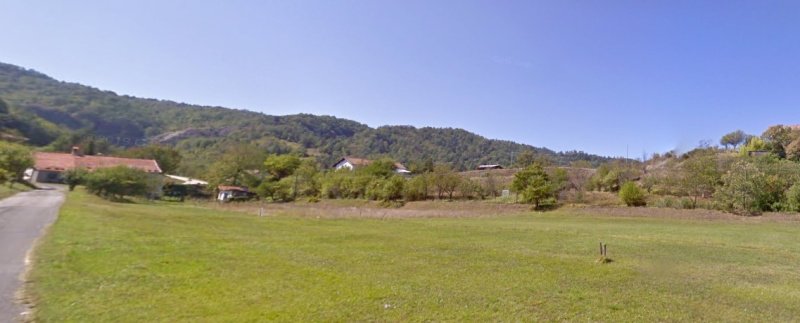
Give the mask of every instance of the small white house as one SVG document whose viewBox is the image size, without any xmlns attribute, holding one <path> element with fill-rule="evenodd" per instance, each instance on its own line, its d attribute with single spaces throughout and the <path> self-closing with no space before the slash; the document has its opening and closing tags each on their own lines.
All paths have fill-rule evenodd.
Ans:
<svg viewBox="0 0 800 323">
<path fill-rule="evenodd" d="M 367 159 L 351 157 L 347 156 L 342 158 L 333 165 L 334 170 L 346 169 L 353 170 L 359 167 L 365 166 L 371 163 L 373 161 Z M 400 163 L 395 162 L 395 172 L 402 175 L 406 175 L 411 173 L 405 166 Z"/>
</svg>

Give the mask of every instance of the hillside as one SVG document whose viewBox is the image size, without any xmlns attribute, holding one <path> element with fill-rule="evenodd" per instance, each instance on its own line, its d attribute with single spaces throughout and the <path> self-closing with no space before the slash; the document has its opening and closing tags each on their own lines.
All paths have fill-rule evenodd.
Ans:
<svg viewBox="0 0 800 323">
<path fill-rule="evenodd" d="M 509 141 L 488 139 L 462 129 L 401 126 L 388 126 L 372 128 L 358 122 L 334 117 L 305 114 L 274 116 L 256 112 L 218 107 L 190 105 L 171 101 L 131 97 L 78 84 L 59 81 L 39 72 L 0 62 L 0 98 L 9 104 L 9 116 L 1 126 L 3 134 L 27 137 L 30 144 L 54 150 L 62 150 L 72 145 L 90 143 L 99 150 L 110 150 L 153 142 L 172 145 L 191 157 L 186 172 L 196 173 L 230 146 L 239 143 L 252 143 L 271 153 L 278 153 L 301 150 L 317 157 L 321 163 L 328 164 L 343 155 L 354 155 L 366 157 L 389 156 L 405 163 L 431 161 L 448 163 L 459 169 L 469 169 L 480 163 L 508 163 L 511 155 L 529 149 L 562 165 L 578 160 L 587 160 L 595 165 L 609 158 L 578 152 L 559 152 Z"/>
</svg>

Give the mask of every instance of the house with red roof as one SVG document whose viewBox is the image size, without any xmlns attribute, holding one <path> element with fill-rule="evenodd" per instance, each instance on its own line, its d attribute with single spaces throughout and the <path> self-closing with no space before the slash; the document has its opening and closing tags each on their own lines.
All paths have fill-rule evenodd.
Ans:
<svg viewBox="0 0 800 323">
<path fill-rule="evenodd" d="M 157 162 L 151 159 L 142 159 L 85 155 L 81 154 L 78 147 L 73 147 L 71 153 L 34 152 L 34 166 L 31 175 L 31 182 L 59 183 L 63 181 L 62 173 L 67 170 L 81 168 L 91 171 L 98 169 L 119 166 L 125 166 L 142 170 L 151 174 L 161 174 L 162 172 Z"/>
</svg>

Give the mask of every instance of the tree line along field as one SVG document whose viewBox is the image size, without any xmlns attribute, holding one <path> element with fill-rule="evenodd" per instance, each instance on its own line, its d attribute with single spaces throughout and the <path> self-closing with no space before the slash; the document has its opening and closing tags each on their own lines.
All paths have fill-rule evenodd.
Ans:
<svg viewBox="0 0 800 323">
<path fill-rule="evenodd" d="M 188 203 L 112 203 L 79 190 L 70 193 L 58 219 L 37 247 L 26 293 L 39 321 L 195 322 L 200 321 L 459 321 L 515 320 L 582 321 L 791 321 L 800 315 L 800 273 L 795 269 L 800 260 L 799 226 L 793 217 L 768 222 L 769 217 L 705 220 L 659 217 L 621 217 L 593 215 L 585 210 L 578 213 L 568 208 L 546 213 L 524 212 L 456 218 L 334 218 L 287 215 L 263 217 L 202 207 Z M 598 264 L 598 242 L 607 244 L 611 263 Z"/>
</svg>

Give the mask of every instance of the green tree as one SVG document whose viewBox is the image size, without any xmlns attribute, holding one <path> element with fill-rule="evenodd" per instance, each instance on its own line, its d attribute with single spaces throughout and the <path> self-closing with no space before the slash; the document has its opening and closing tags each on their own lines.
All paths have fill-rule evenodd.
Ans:
<svg viewBox="0 0 800 323">
<path fill-rule="evenodd" d="M 555 168 L 549 173 L 554 189 L 554 193 L 557 194 L 562 191 L 567 190 L 570 186 L 569 175 L 566 169 L 562 168 Z"/>
<path fill-rule="evenodd" d="M 395 163 L 392 159 L 384 158 L 373 161 L 367 165 L 357 169 L 360 173 L 379 178 L 388 178 L 395 175 Z"/>
<path fill-rule="evenodd" d="M 1 169 L 8 173 L 9 183 L 12 187 L 15 182 L 21 182 L 26 169 L 33 167 L 34 162 L 31 150 L 24 146 L 17 144 L 1 141 L 0 142 L 0 169 Z"/>
<path fill-rule="evenodd" d="M 791 186 L 785 193 L 786 197 L 786 202 L 787 206 L 785 210 L 793 212 L 800 212 L 800 181 Z"/>
<path fill-rule="evenodd" d="M 795 139 L 785 148 L 786 158 L 795 161 L 800 161 L 800 138 L 796 138 L 798 139 Z"/>
<path fill-rule="evenodd" d="M 350 197 L 349 194 L 353 176 L 352 172 L 346 169 L 328 172 L 323 175 L 321 181 L 321 192 L 323 197 L 333 199 Z"/>
<path fill-rule="evenodd" d="M 612 162 L 605 163 L 600 165 L 589 179 L 589 188 L 595 190 L 602 191 L 617 192 L 624 182 L 633 180 L 641 176 L 643 170 L 638 166 L 641 164 L 627 160 L 619 159 Z"/>
<path fill-rule="evenodd" d="M 180 167 L 182 159 L 181 153 L 177 150 L 171 147 L 161 145 L 151 144 L 146 146 L 131 148 L 122 152 L 121 156 L 126 157 L 144 159 L 152 159 L 156 161 L 161 169 L 165 174 L 172 174 Z M 92 148 L 95 149 L 95 141 L 93 140 L 89 142 Z"/>
<path fill-rule="evenodd" d="M 462 198 L 471 199 L 475 198 L 482 199 L 486 198 L 486 194 L 482 186 L 477 182 L 473 180 L 465 178 L 461 183 L 458 189 L 460 194 Z"/>
<path fill-rule="evenodd" d="M 123 199 L 126 196 L 143 196 L 147 194 L 149 183 L 148 174 L 141 170 L 124 166 L 118 166 L 114 167 L 97 169 L 85 177 L 85 184 L 88 191 L 99 196 L 108 197 L 119 200 Z"/>
<path fill-rule="evenodd" d="M 255 192 L 260 198 L 267 199 L 276 202 L 289 202 L 294 200 L 297 196 L 295 187 L 297 183 L 293 177 L 287 177 L 278 181 L 263 181 L 255 188 Z"/>
<path fill-rule="evenodd" d="M 731 168 L 722 178 L 723 185 L 715 192 L 715 197 L 725 210 L 737 213 L 752 214 L 761 212 L 764 202 L 763 195 L 767 188 L 767 175 L 752 163 L 745 161 L 738 161 Z"/>
<path fill-rule="evenodd" d="M 744 142 L 746 138 L 746 134 L 741 130 L 737 130 L 723 136 L 720 141 L 721 145 L 725 146 L 726 150 L 730 145 L 735 149 L 736 147 Z"/>
<path fill-rule="evenodd" d="M 237 145 L 226 150 L 222 157 L 212 164 L 208 175 L 210 184 L 215 187 L 218 185 L 244 185 L 257 187 L 261 182 L 257 174 L 263 167 L 266 156 L 259 148 L 248 145 Z"/>
<path fill-rule="evenodd" d="M 679 191 L 685 195 L 691 197 L 691 207 L 695 208 L 697 205 L 698 198 L 712 196 L 717 186 L 721 184 L 721 180 L 722 174 L 719 168 L 715 153 L 708 153 L 690 157 L 682 163 L 679 175 Z"/>
<path fill-rule="evenodd" d="M 448 166 L 444 164 L 438 164 L 434 166 L 434 170 L 430 178 L 432 186 L 436 189 L 437 194 L 437 198 L 441 199 L 446 194 L 451 201 L 455 192 L 459 186 L 462 180 L 462 177 Z"/>
<path fill-rule="evenodd" d="M 292 173 L 295 180 L 293 191 L 295 195 L 294 197 L 300 196 L 311 197 L 319 197 L 321 190 L 321 176 L 316 163 L 311 160 L 307 159 L 301 161 L 299 165 Z"/>
<path fill-rule="evenodd" d="M 493 198 L 499 195 L 500 186 L 495 176 L 491 173 L 487 173 L 484 178 L 482 190 Z"/>
<path fill-rule="evenodd" d="M 774 154 L 782 158 L 786 157 L 786 148 L 793 140 L 797 138 L 797 135 L 790 126 L 779 125 L 769 127 L 762 135 L 762 138 L 766 143 L 769 150 Z"/>
<path fill-rule="evenodd" d="M 70 191 L 73 191 L 76 186 L 84 184 L 87 177 L 89 173 L 86 169 L 82 168 L 75 168 L 64 171 L 62 175 L 64 181 L 68 186 Z"/>
<path fill-rule="evenodd" d="M 381 198 L 384 201 L 394 201 L 403 198 L 404 188 L 406 181 L 403 177 L 396 175 L 385 180 L 382 187 Z"/>
<path fill-rule="evenodd" d="M 620 199 L 628 206 L 642 206 L 646 205 L 645 192 L 634 183 L 629 181 L 624 183 L 620 189 L 619 194 Z"/>
<path fill-rule="evenodd" d="M 743 145 L 739 147 L 740 156 L 747 157 L 750 152 L 757 151 L 765 151 L 769 149 L 769 145 L 762 139 L 758 137 L 750 137 L 748 141 Z"/>
<path fill-rule="evenodd" d="M 403 198 L 407 201 L 416 201 L 423 200 L 427 199 L 429 191 L 428 188 L 428 182 L 429 182 L 427 173 L 422 175 L 417 175 L 412 178 L 408 180 L 404 186 L 403 194 Z"/>
<path fill-rule="evenodd" d="M 267 172 L 277 180 L 287 177 L 293 174 L 301 164 L 301 160 L 298 156 L 291 154 L 286 154 L 282 155 L 269 155 L 264 162 L 265 167 Z"/>
<path fill-rule="evenodd" d="M 533 204 L 535 208 L 539 208 L 544 200 L 553 196 L 555 189 L 552 184 L 548 175 L 540 164 L 534 163 L 523 170 L 516 173 L 511 185 L 511 189 L 519 194 L 523 203 Z"/>
</svg>

